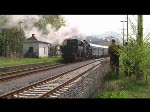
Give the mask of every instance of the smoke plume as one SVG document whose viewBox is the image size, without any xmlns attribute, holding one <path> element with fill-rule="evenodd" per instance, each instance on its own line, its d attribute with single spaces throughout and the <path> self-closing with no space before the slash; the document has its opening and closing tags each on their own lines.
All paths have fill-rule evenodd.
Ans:
<svg viewBox="0 0 150 112">
<path fill-rule="evenodd" d="M 37 27 L 35 27 L 35 23 L 42 19 L 42 16 L 40 15 L 5 15 L 6 18 L 7 16 L 8 22 L 7 20 L 7 24 L 5 24 L 5 26 L 0 27 L 2 28 L 6 28 L 17 27 L 18 29 L 22 29 L 25 33 L 25 37 L 27 38 L 31 37 L 32 34 L 35 34 L 35 36 L 38 40 L 43 41 L 45 41 L 51 43 L 52 45 L 56 45 L 58 44 L 60 45 L 63 41 L 65 39 L 72 37 L 74 35 L 80 35 L 79 37 L 83 38 L 86 36 L 84 36 L 79 32 L 78 28 L 74 27 L 69 27 L 69 25 L 63 26 L 57 31 L 56 31 L 54 27 L 51 26 L 51 24 L 47 24 L 46 29 L 48 32 L 47 34 L 43 34 L 41 30 Z"/>
</svg>

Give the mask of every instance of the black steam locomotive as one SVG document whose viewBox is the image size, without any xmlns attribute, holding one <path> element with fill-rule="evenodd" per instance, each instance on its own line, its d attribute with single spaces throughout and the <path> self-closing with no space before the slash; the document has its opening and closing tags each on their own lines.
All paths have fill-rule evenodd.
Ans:
<svg viewBox="0 0 150 112">
<path fill-rule="evenodd" d="M 60 46 L 60 49 L 62 53 L 62 59 L 63 57 L 65 61 L 72 60 L 70 61 L 83 60 L 95 58 L 98 58 L 106 56 L 108 56 L 107 54 L 108 46 L 102 46 L 89 43 L 85 40 L 75 39 L 67 39 L 63 41 L 62 46 Z"/>
</svg>

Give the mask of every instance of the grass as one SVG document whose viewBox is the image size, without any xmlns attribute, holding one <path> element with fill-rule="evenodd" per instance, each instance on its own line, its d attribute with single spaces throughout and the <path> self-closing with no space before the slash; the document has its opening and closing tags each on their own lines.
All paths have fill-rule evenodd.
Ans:
<svg viewBox="0 0 150 112">
<path fill-rule="evenodd" d="M 150 98 L 150 85 L 145 83 L 145 81 L 137 81 L 135 77 L 129 78 L 131 77 L 116 76 L 116 75 L 109 72 L 109 74 L 108 72 L 104 78 L 105 82 L 106 81 L 104 85 L 104 88 L 102 92 L 97 94 L 96 97 L 97 98 Z M 148 84 L 150 81 L 150 77 L 148 77 Z"/>
<path fill-rule="evenodd" d="M 63 60 L 59 55 L 58 57 L 44 58 L 21 58 L 19 59 L 20 58 L 16 59 L 11 58 L 13 59 L 7 58 L 1 58 L 0 61 L 0 67 L 13 66 L 15 65 L 28 64 L 42 62 L 52 62 L 53 64 L 61 62 Z"/>
</svg>

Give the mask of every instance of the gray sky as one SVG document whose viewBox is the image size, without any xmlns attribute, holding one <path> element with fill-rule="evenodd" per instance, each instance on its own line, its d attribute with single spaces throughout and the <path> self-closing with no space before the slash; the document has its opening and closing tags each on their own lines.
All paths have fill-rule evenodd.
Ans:
<svg viewBox="0 0 150 112">
<path fill-rule="evenodd" d="M 35 27 L 34 26 L 34 22 L 39 20 L 42 17 L 38 15 L 12 15 L 10 18 L 10 20 L 9 25 L 16 26 L 20 27 L 18 23 L 21 21 L 23 21 L 21 27 L 24 28 L 25 33 L 27 38 L 29 38 L 33 33 L 38 37 L 45 39 L 47 39 L 48 42 L 53 43 L 57 43 L 55 42 L 61 43 L 64 39 L 69 38 L 73 35 L 79 34 L 83 34 L 87 36 L 90 35 L 99 35 L 109 31 L 119 33 L 120 35 L 124 35 L 123 34 L 121 29 L 123 28 L 123 23 L 119 21 L 125 21 L 128 20 L 127 19 L 127 15 L 62 15 L 65 19 L 67 23 L 68 24 L 64 27 L 61 27 L 56 33 L 54 29 L 49 23 L 46 27 L 46 28 L 49 32 L 48 35 L 43 35 L 42 31 Z M 145 35 L 149 33 L 147 32 L 150 32 L 150 15 L 144 15 L 143 18 L 144 23 L 143 26 L 144 31 L 143 32 Z M 137 24 L 137 15 L 129 15 L 129 20 L 131 20 L 136 26 Z M 132 37 L 135 37 L 129 23 L 129 35 L 132 35 Z M 126 29 L 127 27 L 127 26 L 126 22 L 124 24 L 124 28 Z M 127 31 L 125 30 L 125 39 L 126 37 L 126 33 Z M 25 26 L 29 28 L 25 30 Z"/>
<path fill-rule="evenodd" d="M 67 21 L 68 26 L 71 27 L 77 27 L 81 33 L 84 33 L 86 35 L 96 34 L 100 34 L 110 31 L 118 32 L 116 33 L 122 34 L 123 23 L 119 21 L 125 21 L 127 20 L 127 15 L 63 15 Z M 148 34 L 146 33 L 150 32 L 150 15 L 145 15 L 144 14 L 143 19 L 144 34 Z M 137 25 L 137 15 L 128 15 L 129 19 L 136 25 Z M 124 27 L 126 30 L 127 26 L 127 23 L 125 22 L 124 23 Z M 132 31 L 129 23 L 129 33 L 133 32 Z M 125 29 L 125 33 L 127 32 Z"/>
</svg>

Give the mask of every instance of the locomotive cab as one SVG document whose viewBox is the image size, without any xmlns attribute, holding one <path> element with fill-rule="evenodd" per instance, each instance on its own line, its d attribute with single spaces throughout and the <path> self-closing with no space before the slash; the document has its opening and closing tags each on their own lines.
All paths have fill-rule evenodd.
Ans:
<svg viewBox="0 0 150 112">
<path fill-rule="evenodd" d="M 63 58 L 67 60 L 73 60 L 77 57 L 82 57 L 80 56 L 84 54 L 83 53 L 84 45 L 82 41 L 78 39 L 67 39 L 65 40 L 64 40 L 62 44 L 64 45 L 61 46 L 62 58 Z"/>
<path fill-rule="evenodd" d="M 90 53 L 92 53 L 92 49 L 89 43 L 85 40 L 83 40 L 84 46 L 84 57 L 87 58 L 91 58 L 92 54 Z"/>
</svg>

